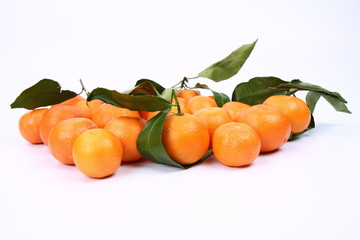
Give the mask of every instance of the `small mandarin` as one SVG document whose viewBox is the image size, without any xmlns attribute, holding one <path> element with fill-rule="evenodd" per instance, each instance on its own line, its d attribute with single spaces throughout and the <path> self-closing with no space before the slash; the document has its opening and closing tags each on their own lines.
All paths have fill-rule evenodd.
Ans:
<svg viewBox="0 0 360 240">
<path fill-rule="evenodd" d="M 289 120 L 281 111 L 276 108 L 267 105 L 259 104 L 250 107 L 241 112 L 236 120 L 237 122 L 241 122 L 246 123 L 256 130 L 261 140 L 261 152 L 269 152 L 277 149 L 287 142 L 290 136 L 291 132 L 291 124 Z"/>
<path fill-rule="evenodd" d="M 138 160 L 142 158 L 142 157 L 138 150 L 137 145 L 137 140 L 140 133 L 145 126 L 146 122 L 144 119 L 140 118 L 132 117 L 122 116 L 114 119 L 109 122 L 104 128 L 114 134 L 121 140 L 123 148 L 123 155 L 122 162 L 130 162 Z"/>
<path fill-rule="evenodd" d="M 126 108 L 122 108 L 109 104 L 102 104 L 98 109 L 94 111 L 92 119 L 100 128 L 104 128 L 106 124 L 116 117 L 123 116 L 140 117 L 138 111 L 132 111 Z"/>
<path fill-rule="evenodd" d="M 77 102 L 74 106 L 80 109 L 83 113 L 84 117 L 91 119 L 92 119 L 93 114 L 104 102 L 100 100 L 96 99 L 89 101 L 88 101 L 85 99 Z"/>
<path fill-rule="evenodd" d="M 76 95 L 76 96 L 65 101 L 57 104 L 52 105 L 51 107 L 62 106 L 73 106 L 78 102 L 82 100 L 83 100 L 85 99 L 81 96 L 80 95 Z"/>
<path fill-rule="evenodd" d="M 236 167 L 240 167 L 249 165 L 256 159 L 260 152 L 261 142 L 260 138 L 256 131 L 251 127 L 248 124 L 235 122 L 231 122 L 222 125 L 216 129 L 214 133 L 212 138 L 213 146 L 213 151 L 214 155 L 218 161 L 227 166 Z"/>
<path fill-rule="evenodd" d="M 73 146 L 73 156 L 74 162 L 76 166 L 81 172 L 87 176 L 94 178 L 104 178 L 114 174 L 119 167 L 121 163 L 123 154 L 122 144 L 120 140 L 112 133 L 107 130 L 98 128 L 96 129 L 91 129 L 84 132 L 78 137 L 76 139 Z"/>
<path fill-rule="evenodd" d="M 48 145 L 48 139 L 51 129 L 59 122 L 63 120 L 73 118 L 82 117 L 84 116 L 80 109 L 77 108 L 72 106 L 62 105 L 58 105 L 60 106 L 51 107 L 44 115 L 40 123 L 39 128 L 40 137 L 45 145 Z"/>
<path fill-rule="evenodd" d="M 203 108 L 213 107 L 217 107 L 217 105 L 215 101 L 207 96 L 195 96 L 188 101 L 187 106 L 188 111 L 192 114 L 193 114 L 198 110 L 202 109 Z"/>
<path fill-rule="evenodd" d="M 176 162 L 180 164 L 190 164 L 194 163 L 200 159 L 207 151 L 209 147 L 210 141 L 210 136 L 207 128 L 192 115 L 188 114 L 171 114 L 166 117 L 163 128 L 162 133 L 162 142 L 165 149 L 169 156 Z"/>
<path fill-rule="evenodd" d="M 180 90 L 176 93 L 177 97 L 183 98 L 187 103 L 191 98 L 192 98 L 201 94 L 197 91 L 192 89 L 183 89 L 181 90 Z"/>
<path fill-rule="evenodd" d="M 40 136 L 39 129 L 40 123 L 42 120 L 43 116 L 47 111 L 49 109 L 44 108 L 43 109 L 39 109 L 30 111 L 21 116 L 18 123 L 19 132 L 25 140 L 33 144 L 38 144 L 43 143 L 43 142 Z"/>
<path fill-rule="evenodd" d="M 275 95 L 268 98 L 264 101 L 264 104 L 278 108 L 279 110 L 287 116 L 291 123 L 291 132 L 295 134 L 304 131 L 309 126 L 311 119 L 311 113 L 309 108 L 305 102 L 301 99 L 293 96 L 279 95 Z"/>
<path fill-rule="evenodd" d="M 96 124 L 88 118 L 71 118 L 69 119 L 63 120 L 59 122 L 54 126 L 50 132 L 48 140 L 48 144 L 50 151 L 55 158 L 59 161 L 65 164 L 73 165 L 74 163 L 72 155 L 72 150 L 75 139 L 82 133 L 90 129 L 97 128 Z"/>
<path fill-rule="evenodd" d="M 226 103 L 221 107 L 224 109 L 230 114 L 231 118 L 235 121 L 240 112 L 249 107 L 250 107 L 250 105 L 243 103 L 235 101 L 231 101 Z"/>
</svg>

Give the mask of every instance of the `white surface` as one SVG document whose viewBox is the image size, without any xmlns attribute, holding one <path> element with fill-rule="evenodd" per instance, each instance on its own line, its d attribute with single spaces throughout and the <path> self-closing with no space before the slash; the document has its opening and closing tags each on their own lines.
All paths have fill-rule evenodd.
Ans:
<svg viewBox="0 0 360 240">
<path fill-rule="evenodd" d="M 126 3 L 119 1 L 0 1 L 0 77 L 3 87 L 0 97 L 2 117 L 0 184 L 0 239 L 8 240 L 21 239 L 266 239 L 328 239 L 360 239 L 360 168 L 358 148 L 360 130 L 359 121 L 359 98 L 356 87 L 358 75 L 359 33 L 358 1 L 231 1 L 133 1 Z M 43 78 L 51 78 L 60 82 L 65 89 L 80 91 L 78 79 L 82 78 L 89 90 L 98 86 L 122 90 L 129 88 L 140 78 L 150 78 L 168 87 L 181 80 L 183 76 L 191 77 L 243 44 L 260 39 L 251 56 L 239 74 L 230 80 L 216 84 L 204 79 L 200 81 L 230 95 L 235 85 L 252 77 L 273 75 L 288 80 L 298 78 L 340 92 L 348 101 L 352 115 L 336 112 L 322 100 L 315 112 L 317 127 L 298 141 L 286 143 L 278 152 L 261 155 L 251 167 L 237 169 L 223 166 L 213 159 L 191 169 L 184 171 L 147 162 L 121 166 L 114 176 L 101 180 L 88 179 L 73 167 L 65 166 L 53 159 L 46 147 L 27 144 L 17 132 L 17 122 L 24 110 L 9 110 L 9 105 L 22 90 Z"/>
</svg>

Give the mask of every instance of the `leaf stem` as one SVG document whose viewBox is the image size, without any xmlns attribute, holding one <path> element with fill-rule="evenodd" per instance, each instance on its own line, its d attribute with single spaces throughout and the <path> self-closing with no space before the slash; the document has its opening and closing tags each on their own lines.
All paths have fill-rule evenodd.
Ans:
<svg viewBox="0 0 360 240">
<path fill-rule="evenodd" d="M 82 89 L 80 93 L 78 94 L 79 96 L 82 92 L 86 92 L 85 93 L 87 96 L 88 98 L 90 94 L 90 92 L 88 92 L 83 83 L 81 79 L 79 80 L 82 87 Z"/>
<path fill-rule="evenodd" d="M 177 111 L 178 111 L 177 115 L 184 115 L 184 113 L 182 113 L 181 108 L 179 103 L 174 89 L 172 89 L 172 94 L 171 101 L 172 103 L 173 99 L 175 99 L 175 103 L 177 107 Z"/>
</svg>

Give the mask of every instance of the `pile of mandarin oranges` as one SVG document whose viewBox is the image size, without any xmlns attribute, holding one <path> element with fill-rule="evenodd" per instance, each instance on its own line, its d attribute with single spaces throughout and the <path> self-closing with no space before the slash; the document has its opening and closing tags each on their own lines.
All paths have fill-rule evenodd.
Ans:
<svg viewBox="0 0 360 240">
<path fill-rule="evenodd" d="M 176 94 L 176 101 L 166 118 L 162 130 L 161 141 L 167 153 L 172 160 L 182 165 L 192 164 L 198 161 L 211 149 L 215 158 L 224 165 L 232 167 L 248 166 L 263 152 L 270 152 L 279 148 L 288 141 L 290 135 L 302 132 L 308 127 L 311 119 L 311 114 L 306 102 L 294 96 L 278 95 L 271 96 L 261 104 L 251 106 L 240 102 L 230 101 L 219 107 L 212 96 L 201 95 L 199 91 L 192 89 L 181 89 Z M 88 101 L 79 95 L 62 103 L 30 111 L 24 114 L 19 120 L 19 130 L 24 139 L 33 144 L 42 144 L 47 145 L 54 158 L 64 164 L 74 165 L 84 174 L 93 178 L 103 178 L 113 175 L 123 162 L 131 162 L 143 159 L 138 150 L 137 141 L 139 135 L 149 120 L 159 112 L 134 111 L 105 103 L 100 100 Z"/>
</svg>

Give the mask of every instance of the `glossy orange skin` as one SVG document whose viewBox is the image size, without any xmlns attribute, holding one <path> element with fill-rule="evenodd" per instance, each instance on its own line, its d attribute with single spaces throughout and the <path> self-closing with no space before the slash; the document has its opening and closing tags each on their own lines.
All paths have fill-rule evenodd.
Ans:
<svg viewBox="0 0 360 240">
<path fill-rule="evenodd" d="M 126 108 L 122 108 L 109 104 L 103 104 L 95 111 L 94 111 L 92 119 L 100 128 L 104 128 L 107 123 L 111 121 L 111 120 L 120 116 L 140 117 L 138 111 L 132 111 Z"/>
<path fill-rule="evenodd" d="M 187 102 L 192 98 L 201 94 L 197 91 L 192 89 L 183 89 L 181 90 L 180 90 L 176 93 L 177 97 L 183 98 Z"/>
<path fill-rule="evenodd" d="M 309 108 L 305 102 L 301 99 L 293 96 L 278 95 L 274 95 L 265 100 L 263 104 L 275 107 L 277 108 L 287 116 L 291 123 L 292 133 L 296 134 L 301 132 L 305 130 L 309 126 L 311 119 L 311 113 Z"/>
<path fill-rule="evenodd" d="M 69 119 L 63 120 L 59 122 L 54 126 L 50 132 L 48 145 L 51 153 L 57 160 L 65 164 L 73 165 L 74 163 L 72 155 L 72 150 L 75 139 L 81 134 L 86 131 L 90 129 L 97 128 L 97 126 L 94 122 L 87 118 L 71 118 Z"/>
<path fill-rule="evenodd" d="M 243 103 L 235 101 L 231 101 L 226 103 L 221 107 L 224 109 L 230 114 L 231 118 L 235 121 L 235 120 L 239 114 L 239 113 L 245 109 L 250 107 L 250 105 Z"/>
<path fill-rule="evenodd" d="M 104 102 L 100 100 L 96 99 L 94 100 L 88 101 L 85 99 L 77 102 L 74 106 L 80 109 L 83 113 L 86 118 L 92 119 L 93 115 L 93 114 Z"/>
<path fill-rule="evenodd" d="M 113 175 L 119 167 L 121 163 L 123 154 L 122 144 L 120 140 L 112 133 L 107 130 L 98 128 L 96 129 L 91 129 L 84 132 L 75 140 L 73 147 L 73 158 L 76 166 L 81 172 L 87 176 L 94 178 L 104 178 Z"/>
<path fill-rule="evenodd" d="M 193 114 L 198 110 L 202 109 L 203 108 L 213 107 L 217 107 L 216 101 L 207 96 L 195 96 L 188 101 L 187 106 L 188 111 L 192 114 Z"/>
<path fill-rule="evenodd" d="M 173 114 L 167 116 L 165 120 L 162 132 L 162 142 L 165 149 L 169 156 L 176 162 L 180 164 L 191 164 L 199 160 L 207 151 L 209 147 L 210 140 L 210 136 L 208 131 L 206 127 L 199 121 L 193 116 L 189 114 L 177 115 L 178 114 Z"/>
<path fill-rule="evenodd" d="M 269 152 L 275 150 L 279 148 L 286 143 L 290 136 L 291 132 L 291 125 L 290 121 L 281 111 L 276 108 L 267 105 L 259 104 L 246 109 L 240 113 L 236 121 L 246 123 L 256 130 L 261 140 L 261 152 Z"/>
<path fill-rule="evenodd" d="M 213 151 L 214 155 L 218 161 L 227 166 L 236 167 L 240 167 L 250 165 L 258 156 L 260 152 L 261 142 L 260 138 L 256 131 L 251 127 L 248 124 L 235 122 L 231 122 L 222 125 L 215 131 L 212 138 L 213 146 Z"/>
<path fill-rule="evenodd" d="M 72 106 L 63 105 L 59 105 L 51 108 L 45 113 L 39 126 L 39 130 L 40 136 L 42 140 L 45 145 L 48 145 L 48 140 L 50 132 L 55 125 L 59 122 L 63 120 L 73 118 L 84 117 L 84 116 L 80 109 L 77 108 Z"/>
<path fill-rule="evenodd" d="M 39 129 L 40 123 L 42 119 L 44 114 L 46 113 L 48 109 L 44 108 L 43 109 L 39 109 L 30 111 L 21 116 L 18 123 L 18 128 L 20 133 L 24 139 L 30 143 L 35 144 L 39 144 L 43 143 L 43 142 L 40 136 Z"/>
<path fill-rule="evenodd" d="M 122 116 L 114 119 L 109 122 L 104 128 L 114 134 L 121 140 L 123 148 L 123 155 L 122 162 L 130 162 L 138 160 L 142 158 L 142 157 L 138 150 L 137 145 L 137 140 L 140 133 L 145 126 L 146 122 L 144 119 L 140 118 L 132 117 Z"/>
</svg>

